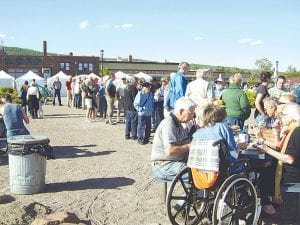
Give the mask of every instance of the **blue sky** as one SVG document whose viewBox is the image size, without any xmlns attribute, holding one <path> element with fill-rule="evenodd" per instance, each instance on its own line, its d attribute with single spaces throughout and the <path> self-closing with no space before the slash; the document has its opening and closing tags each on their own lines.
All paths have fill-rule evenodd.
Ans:
<svg viewBox="0 0 300 225">
<path fill-rule="evenodd" d="M 290 64 L 300 70 L 300 1 L 296 0 L 205 0 L 144 0 L 39 0 L 2 0 L 1 4 L 0 23 L 0 38 L 6 46 L 22 47 L 42 51 L 42 40 L 48 40 L 48 52 L 67 54 L 72 51 L 76 55 L 88 55 L 99 56 L 100 49 L 104 49 L 104 57 L 126 57 L 130 54 L 135 58 L 140 58 L 158 61 L 169 61 L 174 62 L 187 61 L 193 63 L 227 66 L 235 66 L 243 68 L 255 68 L 255 59 L 267 58 L 272 61 L 275 66 L 275 60 L 279 60 L 279 71 L 285 71 Z"/>
</svg>

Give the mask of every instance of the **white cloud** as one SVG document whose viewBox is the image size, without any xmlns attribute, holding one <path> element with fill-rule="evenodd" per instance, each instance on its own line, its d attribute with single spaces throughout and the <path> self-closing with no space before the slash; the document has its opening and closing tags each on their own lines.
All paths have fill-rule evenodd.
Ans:
<svg viewBox="0 0 300 225">
<path fill-rule="evenodd" d="M 260 40 L 256 40 L 252 42 L 251 41 L 251 45 L 260 45 L 264 43 Z"/>
<path fill-rule="evenodd" d="M 0 38 L 5 38 L 7 36 L 4 34 L 0 33 Z"/>
<path fill-rule="evenodd" d="M 199 41 L 203 40 L 203 37 L 197 36 L 198 37 L 194 37 L 194 41 Z"/>
<path fill-rule="evenodd" d="M 102 25 L 98 25 L 97 28 L 104 29 L 109 29 L 112 27 L 108 24 L 100 24 Z"/>
<path fill-rule="evenodd" d="M 82 21 L 81 21 L 79 25 L 80 29 L 86 29 L 89 25 L 88 21 L 86 20 Z"/>
<path fill-rule="evenodd" d="M 127 29 L 131 29 L 133 26 L 133 24 L 124 24 L 120 26 L 122 27 L 120 28 Z"/>
<path fill-rule="evenodd" d="M 248 38 L 244 38 L 237 41 L 241 44 L 244 44 L 253 45 L 251 46 L 260 45 L 264 43 L 262 41 L 258 39 L 256 40 L 257 39 Z"/>
</svg>

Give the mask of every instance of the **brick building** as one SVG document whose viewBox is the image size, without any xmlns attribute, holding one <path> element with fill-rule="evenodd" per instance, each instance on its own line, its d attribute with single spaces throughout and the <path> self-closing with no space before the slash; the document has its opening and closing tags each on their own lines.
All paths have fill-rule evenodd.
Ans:
<svg viewBox="0 0 300 225">
<path fill-rule="evenodd" d="M 43 77 L 49 77 L 54 75 L 60 71 L 62 71 L 67 74 L 74 76 L 78 74 L 86 74 L 93 73 L 97 74 L 99 71 L 99 57 L 85 56 L 73 56 L 73 54 L 67 55 L 61 55 L 49 56 L 47 52 L 47 43 L 48 42 L 44 41 L 43 46 L 43 56 L 21 55 L 9 55 L 2 51 L 0 53 L 0 69 L 5 71 L 12 76 L 16 78 L 21 76 L 30 70 L 34 72 Z"/>
</svg>

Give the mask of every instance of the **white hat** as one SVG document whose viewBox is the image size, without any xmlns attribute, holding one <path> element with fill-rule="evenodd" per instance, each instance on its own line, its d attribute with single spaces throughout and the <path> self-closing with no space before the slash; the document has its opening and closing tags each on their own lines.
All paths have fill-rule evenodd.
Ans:
<svg viewBox="0 0 300 225">
<path fill-rule="evenodd" d="M 219 74 L 219 76 L 217 80 L 215 80 L 215 84 L 217 82 L 224 82 L 224 80 L 222 78 L 222 74 Z"/>
</svg>

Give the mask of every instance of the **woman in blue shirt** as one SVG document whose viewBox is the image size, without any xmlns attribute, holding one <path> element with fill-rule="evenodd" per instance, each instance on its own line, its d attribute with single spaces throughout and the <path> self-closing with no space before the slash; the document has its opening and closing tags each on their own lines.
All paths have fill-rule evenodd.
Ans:
<svg viewBox="0 0 300 225">
<path fill-rule="evenodd" d="M 244 146 L 237 145 L 235 141 L 234 136 L 232 129 L 228 127 L 228 126 L 225 122 L 226 117 L 226 113 L 225 109 L 216 105 L 212 104 L 208 104 L 196 112 L 196 121 L 200 128 L 193 134 L 193 140 L 206 141 L 212 140 L 217 141 L 224 138 L 228 145 L 229 157 L 230 162 L 235 161 L 238 157 L 238 153 L 237 149 L 244 147 Z"/>
</svg>

